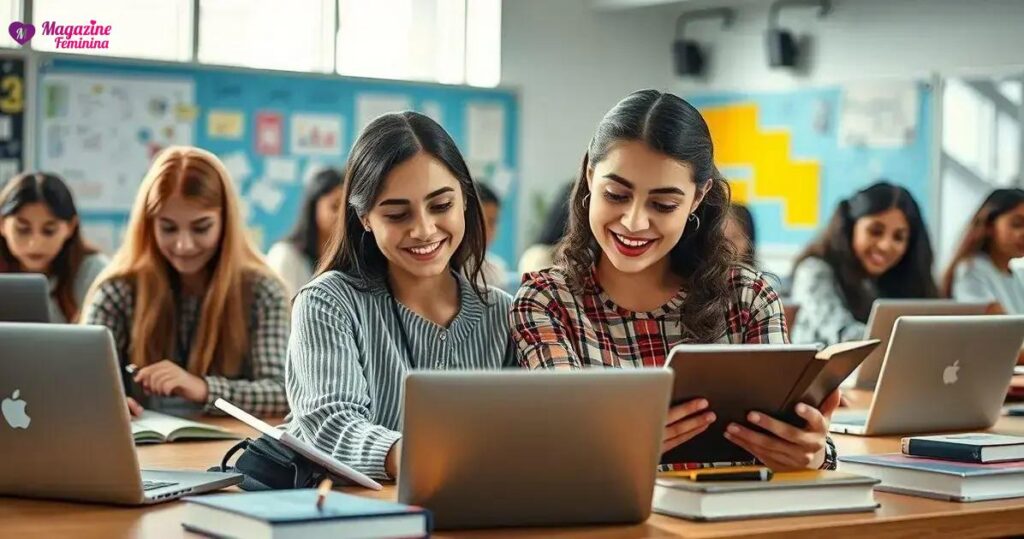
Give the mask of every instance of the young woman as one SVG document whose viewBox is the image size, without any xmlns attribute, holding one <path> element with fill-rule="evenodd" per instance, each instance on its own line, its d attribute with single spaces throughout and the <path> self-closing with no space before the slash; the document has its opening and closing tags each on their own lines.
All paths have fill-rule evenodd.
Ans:
<svg viewBox="0 0 1024 539">
<path fill-rule="evenodd" d="M 782 306 L 776 293 L 761 275 L 736 264 L 735 247 L 724 239 L 723 224 L 729 205 L 728 186 L 714 167 L 712 141 L 706 123 L 697 110 L 676 96 L 645 89 L 627 96 L 603 117 L 592 140 L 571 196 L 568 234 L 560 246 L 556 267 L 527 275 L 513 305 L 510 317 L 521 364 L 531 369 L 627 368 L 663 366 L 668 350 L 680 343 L 787 343 Z M 775 469 L 834 467 L 834 450 L 827 442 L 827 417 L 838 403 L 838 392 L 830 397 L 821 411 L 802 406 L 797 412 L 809 423 L 804 431 L 754 412 L 748 419 L 773 434 L 763 434 L 733 423 L 728 429 L 727 438 Z M 714 403 L 696 400 L 671 408 L 662 446 L 663 453 L 693 438 L 715 421 Z"/>
<path fill-rule="evenodd" d="M 137 401 L 158 409 L 181 408 L 214 412 L 213 401 L 221 397 L 257 415 L 280 415 L 287 412 L 283 364 L 289 328 L 288 301 L 284 287 L 250 244 L 240 215 L 237 196 L 225 167 L 212 153 L 190 147 L 170 147 L 158 155 L 144 178 L 132 210 L 124 244 L 91 290 L 83 316 L 84 324 L 106 325 L 112 332 L 122 365 L 132 365 L 138 370 L 126 384 L 131 412 L 139 413 Z"/>
<path fill-rule="evenodd" d="M 735 246 L 737 255 L 742 262 L 756 268 L 756 231 L 752 214 L 745 205 L 732 203 L 725 222 L 724 234 L 727 240 Z"/>
<path fill-rule="evenodd" d="M 452 138 L 432 119 L 412 111 L 381 116 L 368 125 L 355 143 L 348 162 L 341 219 L 315 279 L 299 291 L 293 309 L 294 328 L 288 348 L 287 388 L 292 411 L 290 431 L 344 462 L 378 479 L 392 479 L 398 475 L 402 378 L 413 369 L 494 369 L 515 364 L 509 343 L 507 312 L 511 297 L 501 291 L 478 285 L 485 252 L 485 234 L 480 202 L 467 167 Z"/>
<path fill-rule="evenodd" d="M 967 302 L 988 302 L 993 313 L 1024 314 L 1024 269 L 1010 266 L 1010 259 L 1024 257 L 1024 189 L 997 189 L 989 195 L 975 214 L 943 278 L 943 295 Z"/>
<path fill-rule="evenodd" d="M 885 182 L 879 182 L 840 202 L 828 226 L 819 239 L 810 245 L 795 263 L 792 286 L 792 300 L 801 306 L 792 333 L 793 342 L 830 344 L 863 338 L 866 322 L 874 300 L 880 298 L 935 298 L 938 294 L 931 272 L 933 255 L 929 237 L 917 204 L 907 189 Z"/>
<path fill-rule="evenodd" d="M 313 270 L 324 253 L 331 234 L 335 228 L 342 201 L 342 172 L 335 169 L 328 168 L 317 173 L 306 187 L 300 211 L 300 218 L 291 234 L 284 240 L 273 245 L 268 253 L 267 260 L 270 267 L 283 279 L 291 297 L 313 277 Z"/>
<path fill-rule="evenodd" d="M 82 239 L 77 211 L 71 193 L 63 181 L 55 175 L 37 172 L 21 174 L 12 178 L 0 192 L 0 273 L 29 272 L 46 274 L 50 282 L 50 321 L 60 323 L 76 321 L 89 288 L 106 265 L 108 259 Z"/>
</svg>

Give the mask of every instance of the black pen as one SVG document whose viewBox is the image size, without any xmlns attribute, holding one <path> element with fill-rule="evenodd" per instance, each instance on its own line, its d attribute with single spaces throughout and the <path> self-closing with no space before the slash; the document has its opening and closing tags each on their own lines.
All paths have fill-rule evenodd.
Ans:
<svg viewBox="0 0 1024 539">
<path fill-rule="evenodd" d="M 768 467 L 755 470 L 742 470 L 732 471 L 716 469 L 704 470 L 690 472 L 688 478 L 692 481 L 700 482 L 723 481 L 770 481 L 773 476 L 773 472 Z"/>
</svg>

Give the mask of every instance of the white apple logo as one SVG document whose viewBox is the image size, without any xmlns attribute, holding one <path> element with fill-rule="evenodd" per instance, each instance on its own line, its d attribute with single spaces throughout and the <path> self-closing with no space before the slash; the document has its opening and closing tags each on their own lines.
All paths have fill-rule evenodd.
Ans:
<svg viewBox="0 0 1024 539">
<path fill-rule="evenodd" d="M 943 383 L 946 385 L 952 385 L 958 381 L 959 362 L 957 359 L 954 364 L 945 368 L 943 372 Z"/>
<path fill-rule="evenodd" d="M 27 429 L 32 419 L 26 414 L 25 410 L 27 403 L 23 400 L 19 399 L 20 390 L 15 389 L 11 397 L 3 400 L 0 404 L 0 411 L 9 425 L 13 428 L 18 428 Z"/>
</svg>

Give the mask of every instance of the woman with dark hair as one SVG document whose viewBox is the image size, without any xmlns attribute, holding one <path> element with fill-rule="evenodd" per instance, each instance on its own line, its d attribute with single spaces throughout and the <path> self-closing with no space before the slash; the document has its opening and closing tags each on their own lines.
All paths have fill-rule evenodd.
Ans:
<svg viewBox="0 0 1024 539">
<path fill-rule="evenodd" d="M 798 257 L 793 274 L 792 299 L 801 306 L 792 334 L 793 342 L 830 344 L 863 338 L 866 322 L 874 300 L 881 298 L 934 298 L 939 295 L 932 275 L 933 253 L 928 234 L 917 203 L 905 188 L 881 181 L 840 202 L 823 234 Z"/>
<path fill-rule="evenodd" d="M 0 192 L 0 273 L 29 272 L 46 274 L 50 283 L 50 321 L 60 323 L 77 321 L 86 295 L 93 282 L 107 264 L 107 258 L 83 240 L 77 211 L 71 193 L 63 181 L 55 175 L 37 172 L 21 174 L 12 178 Z"/>
<path fill-rule="evenodd" d="M 362 472 L 381 480 L 397 477 L 400 448 L 401 393 L 404 376 L 414 369 L 495 369 L 514 364 L 507 319 L 510 296 L 480 283 L 485 252 L 485 229 L 480 202 L 469 171 L 453 140 L 436 122 L 419 113 L 405 112 L 383 115 L 368 125 L 354 145 L 347 166 L 344 201 L 336 231 L 318 269 L 320 275 L 300 290 L 293 304 L 293 329 L 288 348 L 287 386 L 291 411 L 290 431 Z"/>
<path fill-rule="evenodd" d="M 733 246 L 723 236 L 723 222 L 729 207 L 729 187 L 713 164 L 713 147 L 708 127 L 696 108 L 676 96 L 646 89 L 627 96 L 603 117 L 589 146 L 571 196 L 568 233 L 561 243 L 556 267 L 526 275 L 510 314 L 520 364 L 533 369 L 558 369 L 663 367 L 670 349 L 680 343 L 787 343 L 783 309 L 776 293 L 761 275 L 739 264 Z M 804 431 L 754 412 L 748 419 L 767 431 L 762 434 L 734 423 L 728 427 L 727 438 L 774 469 L 834 467 L 834 449 L 827 441 L 827 417 L 839 402 L 837 392 L 828 398 L 822 412 L 805 406 L 796 412 L 808 422 Z M 671 408 L 661 448 L 664 453 L 700 434 L 715 420 L 714 404 L 698 399 Z M 687 467 L 698 463 L 672 463 L 673 467 Z"/>
<path fill-rule="evenodd" d="M 737 255 L 742 262 L 756 268 L 756 231 L 752 214 L 748 208 L 742 204 L 732 203 L 725 222 L 724 234 L 727 240 L 734 245 Z"/>
<path fill-rule="evenodd" d="M 964 302 L 986 302 L 991 304 L 991 312 L 998 313 L 1024 314 L 1024 269 L 1010 266 L 1011 259 L 1024 257 L 1024 189 L 997 189 L 987 197 L 973 217 L 958 248 L 944 276 L 942 286 L 944 295 Z"/>
<path fill-rule="evenodd" d="M 331 168 L 317 172 L 306 187 L 297 223 L 287 238 L 274 244 L 269 251 L 267 257 L 268 264 L 283 280 L 288 288 L 289 295 L 292 296 L 313 277 L 313 271 L 325 250 L 331 234 L 335 228 L 342 200 L 342 172 Z"/>
</svg>

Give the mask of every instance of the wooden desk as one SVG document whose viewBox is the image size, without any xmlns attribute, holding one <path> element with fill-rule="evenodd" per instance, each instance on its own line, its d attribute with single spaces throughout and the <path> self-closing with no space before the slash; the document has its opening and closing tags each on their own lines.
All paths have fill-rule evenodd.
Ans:
<svg viewBox="0 0 1024 539">
<path fill-rule="evenodd" d="M 1004 536 L 1024 533 L 1024 499 L 962 504 L 878 492 L 874 495 L 881 506 L 876 513 L 769 519 L 716 523 L 696 523 L 655 514 L 641 525 L 537 529 L 521 528 L 453 533 L 436 533 L 438 537 L 533 537 L 576 538 L 735 537 L 756 535 L 791 539 L 808 536 L 820 536 L 826 527 L 830 537 L 899 537 L 936 535 L 962 537 Z M 181 537 L 187 535 L 180 526 L 183 503 L 175 502 L 143 508 L 125 508 L 85 504 L 0 498 L 0 535 L 7 537 L 81 537 L 94 538 L 137 537 Z M 143 466 L 149 468 L 205 469 L 216 464 L 233 442 L 184 442 L 139 447 L 138 453 Z M 836 441 L 840 454 L 880 453 L 898 451 L 899 438 L 869 438 L 837 436 Z M 1024 418 L 1002 418 L 993 431 L 1024 436 Z M 394 500 L 395 486 L 388 486 L 381 493 L 348 487 L 347 492 Z M 231 420 L 211 419 L 211 423 L 220 424 L 246 435 L 254 435 L 253 431 Z M 853 402 L 864 402 L 863 398 L 854 397 Z"/>
</svg>

